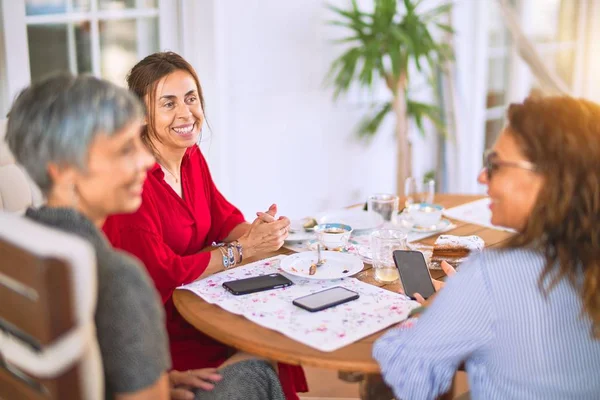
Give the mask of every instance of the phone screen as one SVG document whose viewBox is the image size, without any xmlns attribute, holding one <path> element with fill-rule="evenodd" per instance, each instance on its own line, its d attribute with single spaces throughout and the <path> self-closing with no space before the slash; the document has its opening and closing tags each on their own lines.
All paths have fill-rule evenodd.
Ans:
<svg viewBox="0 0 600 400">
<path fill-rule="evenodd" d="M 408 251 L 398 250 L 393 252 L 394 261 L 399 272 L 401 282 L 403 286 L 405 295 L 412 297 L 414 293 L 418 293 L 426 299 L 435 293 L 435 289 L 433 285 L 426 261 L 422 253 L 418 251 Z"/>
<path fill-rule="evenodd" d="M 223 285 L 226 289 L 236 295 L 253 293 L 261 291 L 279 288 L 289 286 L 293 284 L 289 279 L 278 273 L 271 274 L 248 278 L 232 281 L 224 282 Z"/>
<path fill-rule="evenodd" d="M 321 310 L 359 298 L 359 294 L 346 288 L 338 286 L 308 295 L 294 300 L 293 303 L 298 306 L 311 311 L 316 311 Z"/>
</svg>

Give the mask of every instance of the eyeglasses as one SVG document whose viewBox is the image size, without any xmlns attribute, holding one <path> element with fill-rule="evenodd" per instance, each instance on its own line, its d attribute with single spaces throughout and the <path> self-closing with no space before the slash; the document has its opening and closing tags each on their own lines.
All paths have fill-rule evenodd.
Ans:
<svg viewBox="0 0 600 400">
<path fill-rule="evenodd" d="M 528 161 L 507 161 L 497 160 L 498 155 L 496 151 L 490 149 L 484 152 L 483 161 L 483 165 L 487 175 L 487 179 L 491 180 L 496 171 L 502 166 L 517 168 L 531 171 L 536 173 L 537 169 L 536 165 Z"/>
</svg>

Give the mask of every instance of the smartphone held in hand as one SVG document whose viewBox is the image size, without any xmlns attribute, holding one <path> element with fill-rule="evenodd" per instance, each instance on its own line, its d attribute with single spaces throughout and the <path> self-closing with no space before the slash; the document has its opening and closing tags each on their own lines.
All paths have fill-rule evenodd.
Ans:
<svg viewBox="0 0 600 400">
<path fill-rule="evenodd" d="M 403 286 L 405 294 L 412 298 L 415 293 L 419 293 L 425 300 L 436 292 L 435 291 L 426 261 L 422 253 L 418 251 L 397 250 L 393 252 L 393 258 L 399 273 L 400 280 Z"/>
</svg>

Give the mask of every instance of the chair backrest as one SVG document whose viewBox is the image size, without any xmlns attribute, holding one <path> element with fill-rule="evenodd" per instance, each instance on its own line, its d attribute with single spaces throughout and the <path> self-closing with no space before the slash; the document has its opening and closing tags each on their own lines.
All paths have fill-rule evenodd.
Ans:
<svg viewBox="0 0 600 400">
<path fill-rule="evenodd" d="M 57 399 L 80 399 L 93 400 L 102 399 L 104 395 L 104 383 L 101 360 L 95 330 L 94 317 L 97 295 L 96 260 L 93 248 L 83 239 L 33 222 L 23 217 L 0 211 L 0 399 L 22 400 Z"/>
<path fill-rule="evenodd" d="M 0 210 L 21 214 L 30 206 L 39 206 L 43 201 L 43 197 L 38 187 L 29 177 L 22 167 L 17 164 L 7 145 L 4 140 L 6 131 L 7 119 L 0 119 Z"/>
</svg>

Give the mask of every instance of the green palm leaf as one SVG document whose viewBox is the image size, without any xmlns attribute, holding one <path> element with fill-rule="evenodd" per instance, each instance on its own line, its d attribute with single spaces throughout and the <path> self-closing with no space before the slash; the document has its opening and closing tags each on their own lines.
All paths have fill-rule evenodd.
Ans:
<svg viewBox="0 0 600 400">
<path fill-rule="evenodd" d="M 348 49 L 333 61 L 327 76 L 327 81 L 334 89 L 334 98 L 347 91 L 354 83 L 371 89 L 382 78 L 386 80 L 389 88 L 396 97 L 401 79 L 409 80 L 409 69 L 412 64 L 419 71 L 434 71 L 445 61 L 453 58 L 450 46 L 435 39 L 434 30 L 445 33 L 454 33 L 453 28 L 445 23 L 445 15 L 451 11 L 452 4 L 444 4 L 422 13 L 417 10 L 423 0 L 375 0 L 373 12 L 360 11 L 356 0 L 350 0 L 350 7 L 346 9 L 329 5 L 327 6 L 338 18 L 328 23 L 349 31 L 349 35 L 335 42 L 346 46 L 350 43 L 353 47 Z M 407 114 L 413 118 L 419 130 L 423 133 L 423 121 L 427 119 L 443 129 L 439 111 L 435 106 L 407 100 Z M 376 133 L 385 116 L 391 109 L 391 105 L 388 103 L 378 106 L 374 113 L 369 114 L 360 122 L 358 132 L 363 138 Z"/>
<path fill-rule="evenodd" d="M 373 137 L 377 132 L 386 115 L 390 112 L 392 106 L 390 101 L 384 104 L 375 107 L 375 111 L 369 114 L 362 118 L 358 125 L 357 133 L 359 137 L 367 139 Z"/>
</svg>

